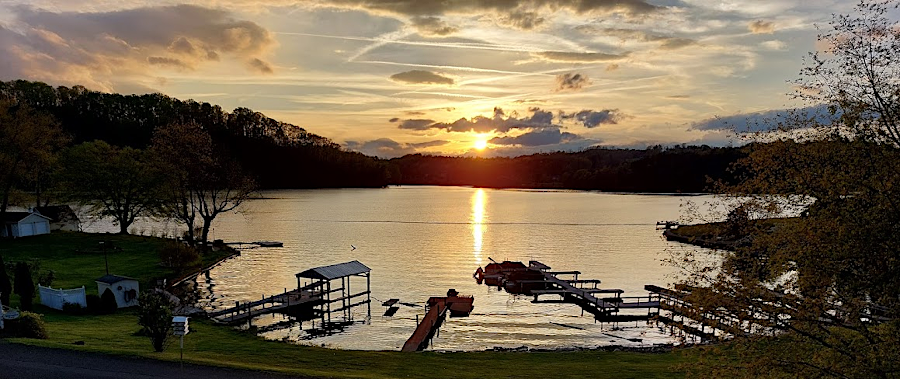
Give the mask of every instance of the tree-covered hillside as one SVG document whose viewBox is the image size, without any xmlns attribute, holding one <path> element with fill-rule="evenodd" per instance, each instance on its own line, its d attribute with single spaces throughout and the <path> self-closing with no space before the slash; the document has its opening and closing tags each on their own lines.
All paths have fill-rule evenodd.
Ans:
<svg viewBox="0 0 900 379">
<path fill-rule="evenodd" d="M 144 149 L 150 145 L 154 131 L 161 126 L 193 123 L 201 126 L 211 135 L 218 148 L 235 157 L 247 172 L 251 173 L 262 188 L 370 187 L 379 187 L 387 184 L 386 163 L 359 153 L 345 151 L 337 144 L 327 138 L 310 133 L 298 126 L 278 121 L 246 108 L 240 108 L 227 112 L 217 105 L 173 98 L 162 94 L 129 95 L 111 94 L 88 90 L 82 86 L 66 87 L 53 87 L 44 83 L 18 80 L 0 83 L 0 98 L 16 105 L 25 104 L 35 111 L 52 115 L 75 144 L 97 140 L 102 140 L 112 145 Z"/>
</svg>

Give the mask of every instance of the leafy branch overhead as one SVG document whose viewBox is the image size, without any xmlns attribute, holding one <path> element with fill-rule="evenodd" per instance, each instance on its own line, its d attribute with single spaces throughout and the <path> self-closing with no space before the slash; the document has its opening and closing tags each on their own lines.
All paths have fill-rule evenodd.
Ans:
<svg viewBox="0 0 900 379">
<path fill-rule="evenodd" d="M 753 237 L 750 243 L 737 246 L 733 252 L 688 252 L 671 260 L 687 267 L 684 283 L 694 289 L 689 300 L 712 316 L 734 318 L 754 332 L 748 335 L 737 334 L 732 344 L 708 350 L 694 374 L 706 377 L 800 377 L 889 378 L 900 373 L 900 261 L 900 171 L 896 170 L 900 157 L 900 81 L 900 20 L 894 19 L 899 1 L 861 1 L 852 15 L 836 15 L 829 28 L 820 34 L 820 44 L 828 47 L 824 52 L 812 53 L 797 82 L 798 96 L 816 105 L 828 105 L 832 118 L 827 122 L 797 116 L 770 133 L 771 143 L 749 145 L 749 156 L 738 162 L 737 171 L 743 172 L 744 181 L 724 188 L 723 204 L 734 209 L 753 209 L 751 219 L 792 212 L 798 217 L 779 223 L 745 222 L 743 233 Z"/>
</svg>

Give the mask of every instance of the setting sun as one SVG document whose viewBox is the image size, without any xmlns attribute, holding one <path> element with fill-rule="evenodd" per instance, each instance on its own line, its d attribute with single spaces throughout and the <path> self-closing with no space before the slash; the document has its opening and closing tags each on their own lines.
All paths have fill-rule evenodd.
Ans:
<svg viewBox="0 0 900 379">
<path fill-rule="evenodd" d="M 480 134 L 474 142 L 473 147 L 477 150 L 483 150 L 487 148 L 488 140 L 487 142 L 487 137 Z"/>
</svg>

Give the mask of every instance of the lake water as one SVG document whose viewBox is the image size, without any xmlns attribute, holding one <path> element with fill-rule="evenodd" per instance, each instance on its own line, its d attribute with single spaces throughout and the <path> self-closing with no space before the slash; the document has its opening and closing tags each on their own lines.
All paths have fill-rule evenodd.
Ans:
<svg viewBox="0 0 900 379">
<path fill-rule="evenodd" d="M 443 350 L 479 350 L 496 347 L 564 348 L 569 347 L 592 347 L 612 344 L 633 346 L 675 342 L 665 331 L 644 322 L 599 324 L 573 304 L 533 304 L 530 297 L 516 297 L 474 282 L 473 271 L 489 263 L 489 257 L 498 260 L 541 261 L 556 270 L 579 270 L 583 279 L 602 279 L 601 287 L 625 289 L 625 296 L 645 296 L 644 284 L 669 285 L 675 271 L 662 263 L 669 250 L 687 248 L 664 240 L 655 226 L 656 220 L 678 220 L 685 196 L 617 194 L 574 191 L 495 190 L 460 187 L 403 186 L 380 189 L 291 190 L 263 192 L 264 199 L 248 201 L 240 213 L 224 215 L 215 220 L 211 237 L 231 241 L 282 241 L 285 247 L 251 249 L 213 269 L 208 280 L 200 276 L 202 304 L 211 310 L 297 287 L 295 274 L 312 267 L 358 260 L 371 268 L 372 308 L 369 323 L 350 326 L 341 333 L 311 339 L 307 331 L 313 324 L 306 322 L 263 334 L 268 338 L 346 349 L 398 350 L 416 327 L 416 317 L 425 313 L 422 307 L 401 306 L 394 317 L 384 317 L 381 301 L 398 297 L 401 302 L 423 305 L 429 296 L 444 296 L 450 287 L 475 297 L 475 309 L 469 318 L 448 318 L 430 349 Z M 263 326 L 285 321 L 282 315 L 267 315 L 254 320 L 254 325 Z M 353 308 L 353 319 L 366 320 L 366 306 Z M 139 227 L 146 232 L 166 228 L 157 224 Z M 354 291 L 366 282 L 353 281 Z M 701 203 L 707 196 L 689 198 Z"/>
</svg>

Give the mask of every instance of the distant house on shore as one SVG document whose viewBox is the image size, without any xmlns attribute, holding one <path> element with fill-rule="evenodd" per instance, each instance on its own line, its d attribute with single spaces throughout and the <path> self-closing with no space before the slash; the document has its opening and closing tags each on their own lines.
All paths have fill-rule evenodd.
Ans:
<svg viewBox="0 0 900 379">
<path fill-rule="evenodd" d="M 0 230 L 0 237 L 23 237 L 35 235 L 46 234 L 50 233 L 50 218 L 40 214 L 29 212 L 7 212 L 2 215 Z"/>
<path fill-rule="evenodd" d="M 80 220 L 70 206 L 66 205 L 59 205 L 57 206 L 52 206 L 36 207 L 35 211 L 40 214 L 49 218 L 50 218 L 50 230 L 53 231 L 61 230 L 66 231 L 81 231 Z"/>
<path fill-rule="evenodd" d="M 139 305 L 137 299 L 139 291 L 139 284 L 137 280 L 133 278 L 123 276 L 107 274 L 95 280 L 98 285 L 98 295 L 102 295 L 108 289 L 114 294 L 118 308 L 122 308 Z"/>
</svg>

